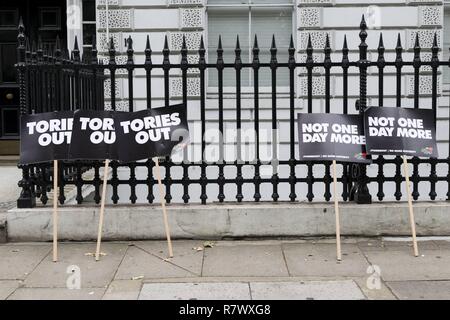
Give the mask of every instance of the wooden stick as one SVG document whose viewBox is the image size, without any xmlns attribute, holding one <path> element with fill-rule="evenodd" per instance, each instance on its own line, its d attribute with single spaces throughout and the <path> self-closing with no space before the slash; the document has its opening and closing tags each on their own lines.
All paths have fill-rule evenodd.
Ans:
<svg viewBox="0 0 450 320">
<path fill-rule="evenodd" d="M 106 198 L 106 194 L 108 175 L 109 164 L 109 160 L 107 159 L 105 160 L 104 173 L 102 190 L 101 203 L 99 221 L 98 230 L 98 234 L 96 251 L 95 258 L 96 261 L 99 261 L 100 257 L 100 252 L 102 233 L 103 227 L 104 213 Z"/>
<path fill-rule="evenodd" d="M 404 172 L 406 183 L 406 190 L 408 197 L 409 214 L 411 227 L 413 243 L 414 256 L 417 257 L 419 256 L 417 241 L 416 234 L 415 220 L 414 215 L 412 197 L 410 187 L 410 183 L 408 165 L 407 159 L 405 155 L 403 157 L 403 162 Z"/>
<path fill-rule="evenodd" d="M 156 176 L 158 181 L 160 197 L 161 205 L 162 206 L 164 223 L 165 231 L 167 239 L 169 253 L 169 257 L 172 258 L 173 256 L 173 251 L 171 239 L 170 234 L 170 230 L 169 226 L 167 213 L 166 209 L 165 194 L 161 179 L 161 175 L 160 171 L 159 160 L 158 158 L 154 158 L 153 161 L 155 162 L 156 168 Z"/>
<path fill-rule="evenodd" d="M 333 187 L 335 212 L 336 226 L 336 234 L 337 256 L 337 260 L 340 261 L 342 260 L 341 248 L 340 229 L 340 223 L 339 204 L 337 190 L 337 185 L 336 164 L 336 160 L 333 160 Z"/>
<path fill-rule="evenodd" d="M 53 262 L 57 262 L 58 260 L 58 160 L 54 160 L 53 163 Z"/>
</svg>

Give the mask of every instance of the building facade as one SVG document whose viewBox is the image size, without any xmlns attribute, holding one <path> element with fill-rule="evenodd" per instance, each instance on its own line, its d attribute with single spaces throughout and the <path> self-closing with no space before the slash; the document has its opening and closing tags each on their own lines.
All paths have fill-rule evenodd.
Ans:
<svg viewBox="0 0 450 320">
<path fill-rule="evenodd" d="M 126 38 L 132 37 L 136 63 L 143 63 L 146 40 L 149 35 L 154 63 L 162 63 L 162 52 L 167 38 L 171 62 L 180 61 L 180 52 L 184 35 L 186 41 L 189 63 L 197 63 L 201 37 L 205 41 L 207 61 L 216 62 L 219 35 L 223 46 L 225 63 L 233 63 L 238 34 L 243 62 L 252 62 L 252 48 L 257 34 L 261 62 L 269 62 L 273 35 L 275 36 L 278 61 L 287 61 L 291 35 L 294 41 L 297 61 L 305 61 L 309 37 L 314 51 L 314 61 L 323 61 L 328 37 L 332 61 L 341 61 L 345 37 L 351 60 L 358 60 L 359 32 L 361 16 L 365 16 L 368 27 L 368 60 L 377 60 L 380 34 L 383 33 L 386 60 L 394 61 L 400 38 L 404 61 L 412 61 L 416 35 L 419 35 L 422 61 L 431 60 L 431 49 L 435 34 L 440 48 L 440 59 L 448 59 L 450 43 L 450 2 L 437 0 L 375 0 L 371 2 L 355 0 L 68 0 L 63 4 L 50 1 L 20 1 L 18 8 L 1 6 L 0 13 L 5 12 L 1 21 L 6 27 L 20 15 L 38 11 L 40 19 L 25 19 L 32 30 L 46 31 L 44 40 L 51 46 L 53 37 L 57 34 L 72 51 L 76 36 L 83 55 L 89 55 L 95 37 L 100 60 L 105 64 L 109 62 L 108 53 L 111 38 L 117 53 L 116 64 L 126 64 Z M 437 124 L 440 155 L 449 155 L 448 143 L 450 74 L 449 70 L 440 70 L 438 81 L 439 106 Z M 280 70 L 277 77 L 277 101 L 280 155 L 289 153 L 289 135 L 283 128 L 289 126 L 289 82 L 287 70 Z M 207 72 L 206 91 L 207 129 L 217 129 L 218 87 L 217 71 L 211 70 Z M 242 110 L 243 128 L 252 128 L 254 119 L 253 75 L 250 69 L 242 73 Z M 187 87 L 189 119 L 193 124 L 200 119 L 200 86 L 199 69 L 188 69 Z M 231 70 L 224 72 L 224 110 L 225 128 L 235 129 L 235 110 L 236 106 L 234 76 Z M 260 126 L 270 134 L 271 126 L 271 89 L 270 74 L 260 73 Z M 297 68 L 295 82 L 295 107 L 297 112 L 306 112 L 308 82 L 305 69 Z M 323 69 L 316 68 L 312 82 L 313 98 L 313 112 L 324 112 L 325 79 Z M 129 110 L 127 74 L 124 70 L 117 72 L 115 82 L 116 110 Z M 147 108 L 145 73 L 134 72 L 133 109 L 138 110 Z M 396 106 L 396 74 L 394 68 L 386 68 L 384 79 L 384 106 Z M 409 107 L 413 105 L 414 75 L 412 67 L 402 69 L 402 106 Z M 342 113 L 342 74 L 337 71 L 331 75 L 331 112 Z M 426 107 L 431 104 L 432 85 L 431 68 L 422 66 L 420 81 L 421 106 Z M 356 102 L 359 97 L 359 72 L 349 69 L 348 113 L 357 113 Z M 152 97 L 154 106 L 164 105 L 164 80 L 162 71 L 152 73 Z M 368 106 L 378 106 L 378 78 L 376 68 L 368 68 Z M 169 90 L 171 103 L 181 102 L 182 84 L 181 72 L 170 72 Z M 11 65 L 12 46 L 2 46 L 2 66 Z M 111 80 L 105 80 L 106 108 L 110 108 Z M 189 155 L 191 161 L 200 160 L 194 144 Z M 2 128 L 9 127 L 8 114 L 2 112 Z M 236 156 L 232 152 L 225 154 L 225 160 L 234 161 Z M 3 71 L 2 86 L 7 87 L 7 72 Z M 36 42 L 39 32 L 29 34 Z M 376 176 L 376 167 L 369 168 L 370 173 Z M 128 199 L 127 190 L 123 189 L 123 199 Z M 14 140 L 14 134 L 10 134 L 5 140 Z M 446 194 L 439 194 L 437 198 L 444 199 Z M 4 128 L 2 138 L 8 136 Z"/>
</svg>

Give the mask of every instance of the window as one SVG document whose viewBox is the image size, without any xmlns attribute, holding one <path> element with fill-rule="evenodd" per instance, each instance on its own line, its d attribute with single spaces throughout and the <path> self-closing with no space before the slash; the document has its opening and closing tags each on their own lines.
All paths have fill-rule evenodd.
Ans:
<svg viewBox="0 0 450 320">
<path fill-rule="evenodd" d="M 89 55 L 92 49 L 93 39 L 96 33 L 96 9 L 95 0 L 83 0 L 82 5 L 82 40 L 83 52 L 85 55 Z"/>
<path fill-rule="evenodd" d="M 57 7 L 41 7 L 43 8 L 39 8 L 39 30 L 60 30 L 61 28 L 61 9 Z"/>
<path fill-rule="evenodd" d="M 207 6 L 208 18 L 208 61 L 213 64 L 217 58 L 217 47 L 220 34 L 224 51 L 224 59 L 226 63 L 232 63 L 235 59 L 236 36 L 239 35 L 242 54 L 241 58 L 244 63 L 252 61 L 252 51 L 255 34 L 258 38 L 258 45 L 260 49 L 260 62 L 270 62 L 270 51 L 272 35 L 275 35 L 278 61 L 287 62 L 290 37 L 293 32 L 292 26 L 293 0 L 208 0 Z M 289 86 L 288 68 L 278 68 L 277 73 L 277 86 Z M 246 68 L 242 70 L 242 87 L 253 87 L 253 73 L 251 69 Z M 224 87 L 235 87 L 235 70 L 227 68 L 224 72 Z M 261 87 L 270 86 L 271 82 L 270 69 L 264 67 L 260 72 L 259 83 Z M 217 87 L 218 81 L 216 72 L 212 70 L 209 74 L 209 86 Z"/>
<path fill-rule="evenodd" d="M 444 56 L 444 60 L 448 61 L 450 56 L 448 48 L 450 47 L 450 1 L 446 1 L 445 3 L 444 12 L 444 51 L 443 49 Z M 450 84 L 450 71 L 448 67 L 444 67 L 443 70 L 443 79 L 445 84 Z"/>
<path fill-rule="evenodd" d="M 0 10 L 0 29 L 15 30 L 17 29 L 18 19 L 19 21 L 18 14 L 18 10 L 16 9 L 4 9 Z"/>
</svg>

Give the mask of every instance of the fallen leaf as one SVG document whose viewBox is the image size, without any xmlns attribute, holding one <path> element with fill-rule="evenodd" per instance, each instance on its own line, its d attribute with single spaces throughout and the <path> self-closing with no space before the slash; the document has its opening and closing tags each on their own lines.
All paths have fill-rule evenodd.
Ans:
<svg viewBox="0 0 450 320">
<path fill-rule="evenodd" d="M 144 279 L 144 276 L 140 275 L 142 276 L 135 276 L 130 279 L 132 280 L 140 280 Z"/>
<path fill-rule="evenodd" d="M 213 248 L 215 246 L 215 242 L 210 241 L 206 241 L 203 243 L 203 247 L 206 248 Z"/>
<path fill-rule="evenodd" d="M 192 250 L 199 251 L 203 251 L 204 250 L 203 247 L 195 247 L 193 248 L 192 249 Z"/>
<path fill-rule="evenodd" d="M 93 295 L 95 293 L 93 291 L 88 293 L 89 295 Z"/>
</svg>

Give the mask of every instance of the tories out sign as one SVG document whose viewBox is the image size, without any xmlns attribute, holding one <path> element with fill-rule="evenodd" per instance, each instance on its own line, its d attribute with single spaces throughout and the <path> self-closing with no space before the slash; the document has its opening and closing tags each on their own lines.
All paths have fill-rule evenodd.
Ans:
<svg viewBox="0 0 450 320">
<path fill-rule="evenodd" d="M 428 109 L 392 108 L 382 107 L 372 107 L 365 111 L 365 130 L 367 141 L 367 149 L 369 154 L 402 155 L 424 157 L 438 157 L 437 148 L 434 110 Z"/>
<path fill-rule="evenodd" d="M 113 160 L 117 160 L 117 152 L 116 135 L 114 125 L 114 117 L 115 113 L 111 111 L 97 111 L 77 110 L 74 115 L 72 141 L 69 150 L 69 159 L 79 159 L 102 160 L 106 159 Z"/>
<path fill-rule="evenodd" d="M 300 160 L 307 161 L 316 161 L 333 160 L 347 162 L 370 163 L 366 156 L 364 130 L 363 130 L 361 117 L 357 115 L 321 114 L 298 114 L 299 145 Z"/>
<path fill-rule="evenodd" d="M 183 104 L 172 106 L 145 110 L 131 113 L 115 113 L 115 127 L 118 143 L 121 147 L 118 150 L 118 157 L 121 161 L 126 162 L 134 161 L 159 156 L 166 156 L 170 155 L 173 148 L 182 140 L 186 142 L 188 135 L 188 126 L 186 114 L 186 106 Z"/>
<path fill-rule="evenodd" d="M 21 123 L 20 164 L 26 164 L 37 163 L 55 160 L 63 160 L 67 158 L 69 146 L 71 142 L 73 123 L 73 112 L 69 111 L 52 112 L 28 115 L 21 116 Z"/>
</svg>

